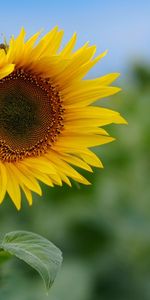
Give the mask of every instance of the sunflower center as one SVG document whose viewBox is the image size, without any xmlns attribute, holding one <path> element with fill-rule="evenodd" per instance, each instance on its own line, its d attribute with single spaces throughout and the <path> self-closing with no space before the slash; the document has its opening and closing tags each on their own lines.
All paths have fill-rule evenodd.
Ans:
<svg viewBox="0 0 150 300">
<path fill-rule="evenodd" d="M 11 135 L 15 137 L 21 137 L 28 134 L 32 131 L 34 127 L 38 126 L 39 121 L 38 120 L 37 111 L 37 107 L 35 103 L 33 103 L 24 95 L 23 94 L 19 96 L 11 94 L 8 94 L 3 98 L 0 107 L 1 105 L 0 116 L 0 127 L 4 129 L 7 133 L 9 135 Z"/>
<path fill-rule="evenodd" d="M 15 71 L 0 81 L 0 159 L 8 162 L 17 161 L 27 157 L 34 157 L 45 153 L 49 147 L 51 147 L 57 136 L 61 132 L 63 125 L 63 111 L 62 102 L 59 93 L 49 80 L 45 80 L 38 76 L 35 76 L 20 69 Z"/>
</svg>

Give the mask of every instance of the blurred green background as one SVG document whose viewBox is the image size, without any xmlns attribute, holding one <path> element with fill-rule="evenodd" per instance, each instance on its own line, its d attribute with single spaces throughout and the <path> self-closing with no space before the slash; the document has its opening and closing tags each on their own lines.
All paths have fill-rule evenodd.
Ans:
<svg viewBox="0 0 150 300">
<path fill-rule="evenodd" d="M 0 299 L 13 300 L 44 300 L 48 299 L 57 300 L 150 300 L 150 192 L 150 163 L 149 159 L 150 147 L 150 136 L 149 132 L 150 124 L 149 112 L 150 84 L 150 68 L 144 63 L 133 65 L 126 77 L 126 82 L 119 81 L 124 91 L 109 99 L 99 103 L 120 111 L 129 122 L 128 126 L 122 126 L 111 125 L 108 129 L 111 134 L 116 137 L 117 141 L 99 148 L 96 152 L 102 159 L 105 166 L 104 170 L 95 170 L 94 174 L 84 174 L 92 181 L 92 186 L 78 186 L 74 183 L 72 189 L 66 186 L 49 189 L 43 185 L 44 194 L 42 198 L 35 195 L 33 207 L 29 208 L 24 199 L 22 212 L 17 212 L 8 197 L 0 209 L 0 222 L 1 232 L 24 229 L 38 233 L 48 238 L 62 249 L 64 257 L 63 265 L 48 296 L 45 293 L 44 287 L 39 275 L 26 265 L 15 258 L 1 269 L 0 292 Z"/>
</svg>

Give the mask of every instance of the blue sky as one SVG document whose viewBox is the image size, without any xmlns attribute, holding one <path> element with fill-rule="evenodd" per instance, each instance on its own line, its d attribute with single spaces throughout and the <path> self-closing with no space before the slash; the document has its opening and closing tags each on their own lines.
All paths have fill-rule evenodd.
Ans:
<svg viewBox="0 0 150 300">
<path fill-rule="evenodd" d="M 89 41 L 93 44 L 97 44 L 98 53 L 108 48 L 109 53 L 105 59 L 90 73 L 102 74 L 109 71 L 119 71 L 123 72 L 128 69 L 131 62 L 135 60 L 145 59 L 150 61 L 150 1 L 148 0 L 139 1 L 131 0 L 122 1 L 114 0 L 101 1 L 96 0 L 90 1 L 81 0 L 71 1 L 64 0 L 64 1 L 57 0 L 57 1 L 46 0 L 40 1 L 31 0 L 21 1 L 5 1 L 1 2 L 0 21 L 1 34 L 5 34 L 9 38 L 11 34 L 18 34 L 21 26 L 25 26 L 28 36 L 42 28 L 47 32 L 52 26 L 58 25 L 65 30 L 64 43 L 71 36 L 73 32 L 77 31 L 78 35 L 78 39 L 77 46 L 81 46 L 84 42 Z"/>
</svg>

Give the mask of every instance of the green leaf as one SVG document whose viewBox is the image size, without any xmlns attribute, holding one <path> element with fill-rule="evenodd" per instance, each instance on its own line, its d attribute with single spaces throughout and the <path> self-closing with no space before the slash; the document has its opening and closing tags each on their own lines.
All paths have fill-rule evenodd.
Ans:
<svg viewBox="0 0 150 300">
<path fill-rule="evenodd" d="M 7 261 L 11 258 L 11 254 L 9 254 L 9 253 L 4 251 L 0 249 L 0 265 L 1 265 Z"/>
<path fill-rule="evenodd" d="M 56 246 L 46 239 L 41 236 L 31 232 L 23 231 L 15 231 L 6 234 L 0 241 L 0 249 L 5 251 L 12 255 L 14 255 L 28 264 L 33 268 L 40 274 L 44 281 L 47 290 L 50 288 L 62 263 L 62 255 L 60 250 Z"/>
</svg>

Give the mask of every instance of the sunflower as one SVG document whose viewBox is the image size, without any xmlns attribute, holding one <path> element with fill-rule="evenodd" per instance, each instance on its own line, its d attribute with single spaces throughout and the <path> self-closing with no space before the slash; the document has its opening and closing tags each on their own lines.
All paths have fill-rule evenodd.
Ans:
<svg viewBox="0 0 150 300">
<path fill-rule="evenodd" d="M 118 76 L 118 73 L 109 74 L 99 78 L 88 80 L 84 78 L 87 73 L 99 60 L 105 56 L 106 51 L 95 57 L 96 46 L 91 46 L 87 43 L 83 45 L 79 50 L 73 51 L 76 41 L 76 35 L 75 33 L 61 51 L 59 51 L 63 35 L 63 31 L 55 27 L 37 42 L 41 32 L 38 32 L 30 38 L 25 41 L 25 30 L 22 28 L 17 38 L 12 36 L 9 43 L 0 45 L 0 203 L 2 203 L 7 192 L 18 210 L 21 208 L 21 190 L 25 195 L 30 206 L 32 203 L 32 191 L 40 195 L 42 194 L 39 181 L 51 187 L 55 185 L 62 185 L 63 181 L 71 187 L 70 179 L 86 185 L 90 184 L 79 172 L 74 169 L 74 166 L 92 172 L 92 167 L 97 167 L 102 168 L 103 166 L 99 158 L 91 151 L 91 147 L 97 146 L 114 141 L 102 127 L 110 123 L 123 124 L 127 122 L 118 114 L 120 113 L 97 106 L 90 105 L 97 100 L 117 93 L 121 89 L 110 85 Z"/>
</svg>

